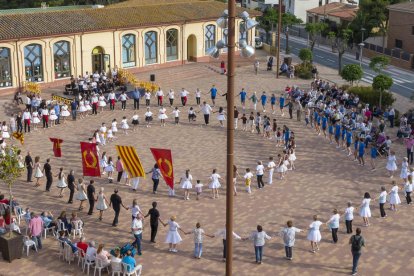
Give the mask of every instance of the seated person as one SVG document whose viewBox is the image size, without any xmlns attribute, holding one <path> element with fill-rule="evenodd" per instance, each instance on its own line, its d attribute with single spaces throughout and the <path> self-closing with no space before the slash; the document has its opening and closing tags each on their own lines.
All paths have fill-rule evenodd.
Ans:
<svg viewBox="0 0 414 276">
<path fill-rule="evenodd" d="M 136 263 L 135 259 L 131 256 L 132 254 L 130 250 L 128 250 L 126 254 L 127 255 L 123 257 L 122 262 L 123 264 L 127 264 L 127 269 L 129 273 L 133 272 L 134 271 L 141 271 L 142 269 L 142 265 L 136 265 Z"/>
<path fill-rule="evenodd" d="M 7 208 L 3 217 L 6 228 L 8 226 L 13 230 L 11 231 L 16 231 L 20 233 L 20 229 L 16 222 L 16 220 L 15 216 L 10 213 L 10 208 Z"/>
<path fill-rule="evenodd" d="M 9 200 L 5 198 L 5 195 L 4 194 L 0 194 L 0 203 L 2 203 L 8 205 L 9 205 Z"/>
<path fill-rule="evenodd" d="M 101 265 L 104 267 L 108 266 L 110 263 L 110 258 L 111 256 L 109 252 L 105 250 L 104 249 L 104 244 L 100 244 L 98 247 L 96 254 L 96 258 L 95 261 L 100 261 Z"/>
<path fill-rule="evenodd" d="M 71 217 L 70 221 L 72 225 L 73 229 L 75 227 L 75 223 L 76 223 L 80 222 L 80 226 L 83 227 L 83 221 L 78 217 L 78 213 L 75 211 L 73 211 Z"/>
<path fill-rule="evenodd" d="M 87 251 L 88 247 L 88 243 L 85 242 L 85 238 L 83 235 L 81 238 L 80 236 L 80 240 L 77 244 L 76 242 L 76 246 L 80 249 L 79 250 L 81 253 L 82 257 L 84 257 Z"/>
<path fill-rule="evenodd" d="M 65 236 L 65 231 L 60 231 L 59 234 L 58 240 L 66 243 L 71 247 L 72 251 L 73 254 L 74 252 L 74 254 L 78 252 L 78 248 Z M 62 245 L 63 246 L 64 246 L 63 242 Z"/>
<path fill-rule="evenodd" d="M 94 262 L 95 260 L 97 251 L 95 246 L 95 242 L 94 241 L 90 241 L 86 253 L 86 257 L 89 261 Z"/>
<path fill-rule="evenodd" d="M 287 64 L 285 63 L 283 63 L 280 68 L 280 70 L 281 72 L 279 73 L 287 73 L 289 68 Z"/>
<path fill-rule="evenodd" d="M 55 227 L 57 226 L 56 222 L 53 221 L 53 215 L 49 212 L 45 211 L 41 213 L 41 217 L 44 223 L 44 227 L 46 228 L 50 228 Z"/>
<path fill-rule="evenodd" d="M 64 223 L 64 225 L 70 235 L 72 227 L 72 226 L 68 219 L 67 218 L 65 210 L 64 212 L 63 210 L 58 218 L 58 220 L 59 220 Z"/>
</svg>

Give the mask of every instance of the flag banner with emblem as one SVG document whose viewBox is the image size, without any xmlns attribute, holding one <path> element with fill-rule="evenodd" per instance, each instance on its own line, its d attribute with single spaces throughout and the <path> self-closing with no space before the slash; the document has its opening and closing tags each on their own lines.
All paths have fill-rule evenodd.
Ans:
<svg viewBox="0 0 414 276">
<path fill-rule="evenodd" d="M 130 178 L 141 177 L 145 178 L 145 172 L 143 168 L 142 164 L 134 147 L 132 146 L 121 146 L 117 145 L 116 148 L 117 152 L 120 157 L 123 164 L 128 173 Z"/>
<path fill-rule="evenodd" d="M 83 174 L 83 176 L 95 176 L 100 177 L 101 174 L 99 164 L 99 157 L 97 154 L 96 144 L 94 143 L 84 142 L 80 142 L 82 158 Z"/>
<path fill-rule="evenodd" d="M 151 151 L 155 160 L 158 165 L 162 175 L 167 185 L 172 189 L 174 188 L 174 179 L 173 166 L 172 155 L 171 150 L 167 149 L 164 149 L 150 148 Z"/>
<path fill-rule="evenodd" d="M 22 132 L 15 132 L 11 135 L 16 139 L 19 140 L 22 146 L 24 143 L 24 136 Z"/>
<path fill-rule="evenodd" d="M 57 157 L 62 157 L 61 146 L 61 145 L 63 142 L 63 140 L 62 139 L 54 138 L 49 138 L 50 140 L 53 144 L 53 148 L 54 156 Z"/>
</svg>

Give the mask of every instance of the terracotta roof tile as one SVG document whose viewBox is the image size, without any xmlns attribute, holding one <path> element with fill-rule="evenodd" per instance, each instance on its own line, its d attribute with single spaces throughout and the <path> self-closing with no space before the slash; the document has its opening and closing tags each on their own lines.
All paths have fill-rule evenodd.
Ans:
<svg viewBox="0 0 414 276">
<path fill-rule="evenodd" d="M 120 7 L 116 6 L 97 9 L 88 9 L 68 11 L 52 11 L 40 13 L 22 14 L 14 14 L 0 15 L 0 41 L 34 37 L 40 37 L 94 31 L 130 28 L 158 25 L 165 25 L 171 23 L 181 23 L 195 21 L 210 20 L 214 20 L 220 16 L 227 5 L 223 3 L 215 1 L 191 1 L 189 2 L 140 6 Z M 256 16 L 260 14 L 258 11 L 249 11 L 250 14 Z"/>
<path fill-rule="evenodd" d="M 335 2 L 325 5 L 308 10 L 306 12 L 321 15 L 327 15 L 342 18 L 349 18 L 354 17 L 358 9 L 358 5 L 352 5 L 344 3 Z"/>
</svg>

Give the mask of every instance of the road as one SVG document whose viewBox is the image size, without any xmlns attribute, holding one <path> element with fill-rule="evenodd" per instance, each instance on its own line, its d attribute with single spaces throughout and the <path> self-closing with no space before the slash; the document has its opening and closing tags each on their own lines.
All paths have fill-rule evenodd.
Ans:
<svg viewBox="0 0 414 276">
<path fill-rule="evenodd" d="M 394 83 L 390 90 L 407 98 L 413 97 L 414 87 L 414 72 L 410 72 L 393 66 L 388 66 L 388 68 L 384 70 L 384 74 L 388 75 L 392 78 Z M 338 69 L 338 53 L 333 53 L 330 46 L 320 46 L 315 46 L 313 52 L 313 60 L 317 63 L 331 68 Z M 299 50 L 307 46 L 307 42 L 305 39 L 289 36 L 289 45 L 291 49 L 291 53 L 298 56 Z M 369 68 L 369 59 L 363 58 L 362 66 L 364 73 L 362 81 L 372 85 L 373 79 L 377 74 Z M 347 53 L 343 55 L 342 66 L 349 64 L 359 64 L 359 61 L 355 59 L 355 56 Z M 285 49 L 285 37 L 282 36 L 281 43 L 281 48 Z"/>
</svg>

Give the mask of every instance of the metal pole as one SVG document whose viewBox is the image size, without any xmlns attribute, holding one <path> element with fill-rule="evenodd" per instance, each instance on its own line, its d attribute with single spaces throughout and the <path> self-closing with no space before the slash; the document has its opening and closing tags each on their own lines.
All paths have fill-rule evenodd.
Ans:
<svg viewBox="0 0 414 276">
<path fill-rule="evenodd" d="M 364 37 L 364 33 L 365 29 L 363 28 L 360 30 L 362 31 L 361 34 L 362 37 L 361 42 L 360 59 L 360 67 L 362 67 L 363 51 Z"/>
<path fill-rule="evenodd" d="M 278 24 L 277 47 L 277 55 L 276 74 L 276 78 L 279 78 L 280 57 L 280 43 L 281 33 L 282 15 L 282 0 L 279 0 L 278 9 Z"/>
<path fill-rule="evenodd" d="M 228 116 L 227 121 L 227 156 L 226 179 L 226 251 L 226 276 L 232 276 L 233 243 L 233 201 L 234 197 L 233 192 L 233 172 L 234 150 L 234 85 L 235 63 L 234 59 L 235 55 L 235 23 L 236 11 L 235 0 L 228 0 L 228 62 L 227 85 L 227 112 Z"/>
</svg>

